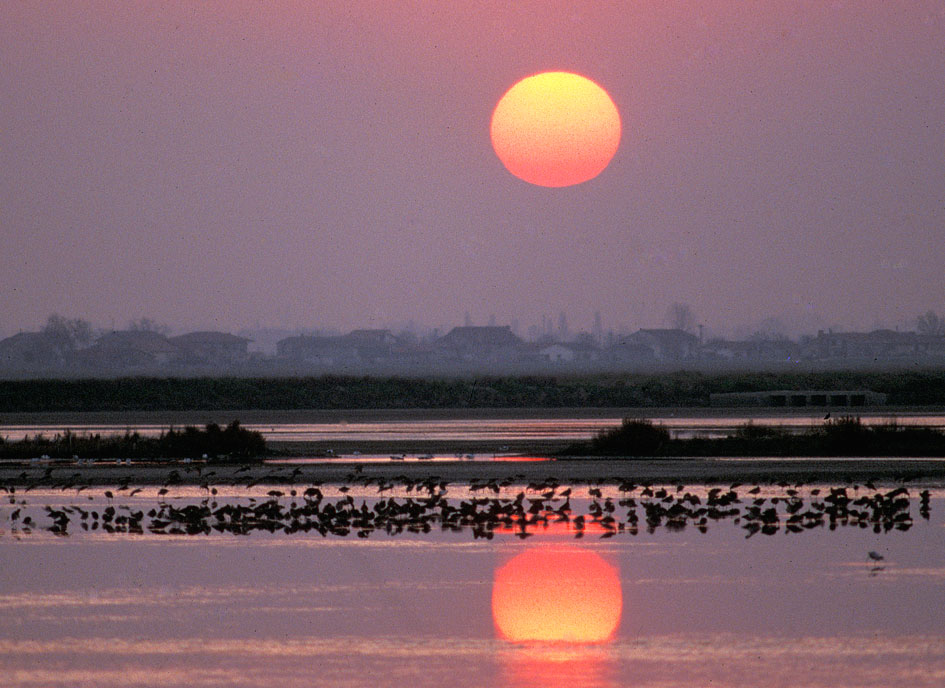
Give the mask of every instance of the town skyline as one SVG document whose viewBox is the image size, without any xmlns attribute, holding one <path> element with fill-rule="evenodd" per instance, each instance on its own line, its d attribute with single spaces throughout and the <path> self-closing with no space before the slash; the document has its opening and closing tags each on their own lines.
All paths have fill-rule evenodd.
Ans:
<svg viewBox="0 0 945 688">
<path fill-rule="evenodd" d="M 40 331 L 52 318 L 81 321 L 98 333 L 135 329 L 152 329 L 170 335 L 202 331 L 223 331 L 243 336 L 255 332 L 281 332 L 289 334 L 336 335 L 357 329 L 382 329 L 424 337 L 444 333 L 457 326 L 510 326 L 515 334 L 529 341 L 552 336 L 563 341 L 585 333 L 599 337 L 604 334 L 625 335 L 639 329 L 677 328 L 701 334 L 706 339 L 742 339 L 764 335 L 794 339 L 814 335 L 819 331 L 840 331 L 863 332 L 882 330 L 907 331 L 921 329 L 920 320 L 929 316 L 942 317 L 938 308 L 932 307 L 894 319 L 859 324 L 841 321 L 830 321 L 813 312 L 771 315 L 752 322 L 708 323 L 688 303 L 674 302 L 666 306 L 661 315 L 651 319 L 619 320 L 608 317 L 599 310 L 590 310 L 587 317 L 573 317 L 569 311 L 548 309 L 532 319 L 516 316 L 501 318 L 486 309 L 480 309 L 476 317 L 468 309 L 457 313 L 455 317 L 441 321 L 425 321 L 421 318 L 402 319 L 378 317 L 368 321 L 343 324 L 320 322 L 314 319 L 294 322 L 241 322 L 229 326 L 216 322 L 184 322 L 164 321 L 146 314 L 126 318 L 114 317 L 100 323 L 76 313 L 50 313 L 17 327 L 11 327 L 0 319 L 0 339 L 19 333 Z"/>
<path fill-rule="evenodd" d="M 865 332 L 823 330 L 793 339 L 781 333 L 757 332 L 746 338 L 732 339 L 707 336 L 686 306 L 677 303 L 669 314 L 677 320 L 665 328 L 641 328 L 631 332 L 605 331 L 599 318 L 591 332 L 570 332 L 563 313 L 555 329 L 547 318 L 541 331 L 533 326 L 525 338 L 506 324 L 473 325 L 470 321 L 442 332 L 359 328 L 346 332 L 263 330 L 238 332 L 196 331 L 173 335 L 167 327 L 145 317 L 120 330 L 96 330 L 85 320 L 51 316 L 39 332 L 21 332 L 0 340 L 0 375 L 17 378 L 174 375 L 226 375 L 257 376 L 351 374 L 426 376 L 477 373 L 525 374 L 547 372 L 631 372 L 679 367 L 700 369 L 733 368 L 745 370 L 788 369 L 796 366 L 833 369 L 914 365 L 942 365 L 945 361 L 945 319 L 930 310 L 918 319 L 914 330 L 879 329 Z"/>
</svg>

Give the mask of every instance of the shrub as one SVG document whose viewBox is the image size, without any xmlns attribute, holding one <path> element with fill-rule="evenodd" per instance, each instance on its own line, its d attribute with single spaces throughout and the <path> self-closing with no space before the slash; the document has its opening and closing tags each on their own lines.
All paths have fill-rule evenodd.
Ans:
<svg viewBox="0 0 945 688">
<path fill-rule="evenodd" d="M 651 421 L 640 419 L 628 419 L 624 420 L 618 428 L 601 432 L 592 440 L 591 447 L 592 453 L 609 454 L 619 454 L 631 456 L 654 455 L 670 440 L 669 432 L 661 426 L 655 426 Z"/>
</svg>

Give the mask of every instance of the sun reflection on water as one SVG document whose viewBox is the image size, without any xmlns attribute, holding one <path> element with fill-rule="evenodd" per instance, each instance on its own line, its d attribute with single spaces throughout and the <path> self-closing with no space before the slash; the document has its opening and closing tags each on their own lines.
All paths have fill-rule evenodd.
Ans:
<svg viewBox="0 0 945 688">
<path fill-rule="evenodd" d="M 492 615 L 497 636 L 508 643 L 500 652 L 499 661 L 503 676 L 502 684 L 519 688 L 550 688 L 570 686 L 609 686 L 612 669 L 607 644 L 613 639 L 621 620 L 623 599 L 618 568 L 592 550 L 554 541 L 545 541 L 517 554 L 495 570 L 492 595 Z"/>
</svg>

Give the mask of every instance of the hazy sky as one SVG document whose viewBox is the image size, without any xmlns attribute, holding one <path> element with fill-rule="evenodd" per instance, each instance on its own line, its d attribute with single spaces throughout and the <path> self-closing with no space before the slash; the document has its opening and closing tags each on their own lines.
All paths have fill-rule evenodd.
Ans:
<svg viewBox="0 0 945 688">
<path fill-rule="evenodd" d="M 24 2 L 0 2 L 0 330 L 36 328 L 52 312 L 120 326 L 141 315 L 186 328 L 236 329 L 253 325 L 351 328 L 412 319 L 439 327 L 461 324 L 465 310 L 480 325 L 490 316 L 526 325 L 564 310 L 574 328 L 587 327 L 598 309 L 606 326 L 660 326 L 671 302 L 688 302 L 707 328 L 724 331 L 771 316 L 858 328 L 907 322 L 926 309 L 945 310 L 945 4 L 941 0 L 602 2 Z M 517 79 L 544 70 L 578 71 L 606 87 L 619 109 L 625 131 L 611 166 L 589 183 L 561 189 L 534 187 L 508 174 L 491 149 L 488 126 L 494 104 Z"/>
</svg>

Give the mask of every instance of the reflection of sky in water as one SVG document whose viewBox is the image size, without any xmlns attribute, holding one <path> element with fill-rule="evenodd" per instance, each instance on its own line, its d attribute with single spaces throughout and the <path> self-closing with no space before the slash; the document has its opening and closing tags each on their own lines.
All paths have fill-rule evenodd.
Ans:
<svg viewBox="0 0 945 688">
<path fill-rule="evenodd" d="M 375 422 L 281 423 L 245 423 L 244 427 L 262 432 L 267 440 L 293 442 L 444 440 L 455 441 L 577 440 L 588 439 L 601 430 L 618 426 L 623 418 L 619 416 L 591 418 L 467 419 L 423 420 L 395 420 Z M 676 437 L 707 436 L 724 436 L 751 421 L 760 425 L 773 425 L 799 431 L 823 424 L 823 410 L 806 413 L 772 415 L 666 416 L 655 409 L 644 416 L 665 427 Z M 42 433 L 48 436 L 68 430 L 79 433 L 120 434 L 129 429 L 145 436 L 155 436 L 169 428 L 167 424 L 133 423 L 129 424 L 11 424 L 0 427 L 0 435 L 12 441 Z M 945 428 L 945 414 L 906 413 L 854 413 L 866 424 L 884 424 L 894 421 L 901 425 Z"/>
<path fill-rule="evenodd" d="M 575 544 L 567 537 L 537 536 L 523 542 L 502 534 L 487 544 L 456 533 L 366 540 L 294 536 L 131 537 L 83 534 L 64 539 L 37 532 L 18 541 L 6 533 L 0 540 L 0 670 L 10 686 L 406 686 L 666 686 L 689 685 L 771 686 L 941 686 L 945 681 L 945 560 L 942 498 L 935 498 L 931 522 L 917 521 L 912 530 L 881 535 L 855 528 L 745 539 L 739 528 L 718 526 L 703 535 L 694 530 L 581 540 L 580 545 L 618 566 L 623 597 L 623 618 L 612 642 L 589 646 L 542 646 L 507 642 L 496 636 L 490 607 L 496 568 L 547 540 L 557 547 Z M 873 549 L 885 556 L 878 573 L 865 554 Z"/>
</svg>

